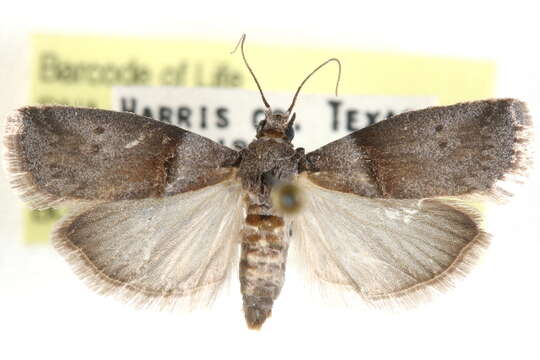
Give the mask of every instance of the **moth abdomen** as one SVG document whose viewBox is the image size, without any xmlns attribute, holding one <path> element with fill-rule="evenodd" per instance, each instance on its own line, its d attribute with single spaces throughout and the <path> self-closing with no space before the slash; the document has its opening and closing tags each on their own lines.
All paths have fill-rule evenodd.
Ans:
<svg viewBox="0 0 540 360">
<path fill-rule="evenodd" d="M 270 215 L 248 214 L 245 221 L 247 225 L 263 230 L 272 231 L 281 227 L 284 225 L 283 218 L 278 216 Z"/>
<path fill-rule="evenodd" d="M 259 329 L 271 313 L 274 300 L 278 297 L 284 282 L 284 275 L 288 244 L 285 234 L 285 223 L 283 218 L 272 213 L 271 209 L 262 205 L 251 204 L 248 208 L 243 235 L 241 250 L 240 273 L 240 279 L 246 322 L 251 329 Z"/>
</svg>

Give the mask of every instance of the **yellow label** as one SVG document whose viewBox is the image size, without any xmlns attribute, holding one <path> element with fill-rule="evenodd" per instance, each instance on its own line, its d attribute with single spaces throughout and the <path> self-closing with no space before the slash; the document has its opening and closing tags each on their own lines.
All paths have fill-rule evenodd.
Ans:
<svg viewBox="0 0 540 360">
<path fill-rule="evenodd" d="M 229 55 L 237 40 L 232 38 L 230 42 L 218 42 L 154 38 L 35 35 L 32 39 L 31 76 L 31 104 L 62 104 L 103 108 L 111 108 L 111 86 L 116 85 L 150 85 L 231 87 L 256 88 L 238 53 Z M 250 37 L 246 45 L 246 54 L 264 89 L 270 91 L 294 91 L 307 74 L 323 61 L 331 57 L 338 57 L 343 64 L 342 81 L 339 90 L 341 94 L 395 95 L 437 96 L 440 105 L 491 97 L 493 92 L 495 68 L 492 62 L 445 58 L 441 57 L 352 51 L 344 49 L 330 49 L 264 45 L 256 44 Z M 25 242 L 30 243 L 42 243 L 47 241 L 52 225 L 59 217 L 60 212 L 37 213 L 27 210 L 25 214 Z M 305 87 L 305 93 L 331 93 L 334 88 L 337 71 L 334 63 L 315 75 Z"/>
</svg>

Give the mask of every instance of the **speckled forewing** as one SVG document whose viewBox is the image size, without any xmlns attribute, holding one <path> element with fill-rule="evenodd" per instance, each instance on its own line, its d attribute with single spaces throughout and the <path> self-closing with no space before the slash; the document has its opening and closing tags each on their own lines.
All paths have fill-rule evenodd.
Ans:
<svg viewBox="0 0 540 360">
<path fill-rule="evenodd" d="M 7 119 L 5 139 L 7 169 L 11 176 L 12 185 L 20 190 L 23 196 L 33 207 L 44 208 L 65 200 L 108 200 L 137 199 L 172 195 L 218 183 L 231 176 L 238 153 L 203 137 L 177 127 L 132 114 L 93 109 L 56 106 L 23 107 Z"/>
<path fill-rule="evenodd" d="M 369 302 L 384 304 L 390 302 L 402 305 L 409 305 L 431 296 L 434 290 L 444 290 L 451 286 L 456 278 L 464 275 L 475 261 L 478 254 L 488 243 L 487 235 L 481 230 L 477 213 L 465 204 L 456 200 L 432 199 L 383 199 L 362 197 L 354 194 L 329 190 L 315 184 L 305 175 L 300 175 L 298 184 L 304 194 L 304 208 L 294 219 L 292 249 L 297 258 L 303 263 L 301 268 L 321 285 L 353 290 Z"/>
<path fill-rule="evenodd" d="M 530 122 L 525 104 L 514 99 L 503 99 L 472 102 L 442 107 L 436 107 L 401 114 L 367 128 L 355 132 L 307 155 L 307 168 L 310 179 L 321 186 L 340 191 L 349 192 L 368 197 L 417 198 L 440 196 L 454 196 L 480 193 L 498 195 L 497 183 L 525 172 L 529 162 Z"/>
<path fill-rule="evenodd" d="M 238 237 L 242 227 L 244 206 L 241 187 L 238 182 L 231 180 L 200 189 L 158 199 L 124 200 L 108 203 L 95 204 L 78 210 L 60 222 L 53 235 L 53 244 L 73 267 L 75 272 L 95 290 L 101 293 L 112 295 L 140 306 L 153 305 L 170 308 L 207 304 L 212 300 L 230 274 L 233 264 L 237 263 Z"/>
</svg>

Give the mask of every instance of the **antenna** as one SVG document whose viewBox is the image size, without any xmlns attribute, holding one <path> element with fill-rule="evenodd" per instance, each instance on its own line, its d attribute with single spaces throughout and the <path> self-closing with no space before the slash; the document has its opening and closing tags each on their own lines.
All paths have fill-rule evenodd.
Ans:
<svg viewBox="0 0 540 360">
<path fill-rule="evenodd" d="M 231 54 L 234 54 L 240 45 L 242 57 L 246 66 L 251 74 L 260 92 L 263 102 L 267 109 L 270 109 L 270 106 L 267 101 L 264 95 L 260 85 L 255 75 L 247 61 L 244 51 L 244 43 L 246 38 L 246 34 L 243 34 Z"/>
<path fill-rule="evenodd" d="M 324 62 L 312 71 L 302 82 L 298 88 L 294 96 L 292 103 L 287 111 L 288 115 L 291 112 L 294 106 L 300 91 L 303 86 L 310 77 L 321 68 L 327 64 L 333 61 L 335 61 L 338 65 L 339 69 L 338 70 L 338 76 L 335 91 L 337 97 L 341 74 L 341 65 L 340 61 L 336 58 L 330 58 Z"/>
</svg>

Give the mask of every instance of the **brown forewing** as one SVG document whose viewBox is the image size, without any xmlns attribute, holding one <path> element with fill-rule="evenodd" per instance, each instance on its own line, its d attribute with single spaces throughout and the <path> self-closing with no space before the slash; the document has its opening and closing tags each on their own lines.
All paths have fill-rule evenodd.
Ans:
<svg viewBox="0 0 540 360">
<path fill-rule="evenodd" d="M 237 161 L 238 153 L 208 139 L 177 127 L 132 114 L 93 109 L 56 106 L 24 107 L 8 118 L 5 137 L 7 166 L 12 178 L 12 184 L 22 192 L 23 196 L 33 207 L 40 208 L 49 206 L 64 200 L 110 200 L 133 199 L 171 195 L 197 189 L 223 181 L 233 173 L 232 167 Z"/>
<path fill-rule="evenodd" d="M 369 197 L 420 198 L 438 196 L 451 196 L 493 192 L 494 184 L 509 175 L 523 173 L 528 165 L 528 134 L 531 123 L 524 103 L 510 99 L 471 102 L 442 107 L 435 107 L 401 114 L 369 127 L 355 132 L 308 154 L 306 166 L 310 179 L 319 185 L 331 189 Z"/>
</svg>

